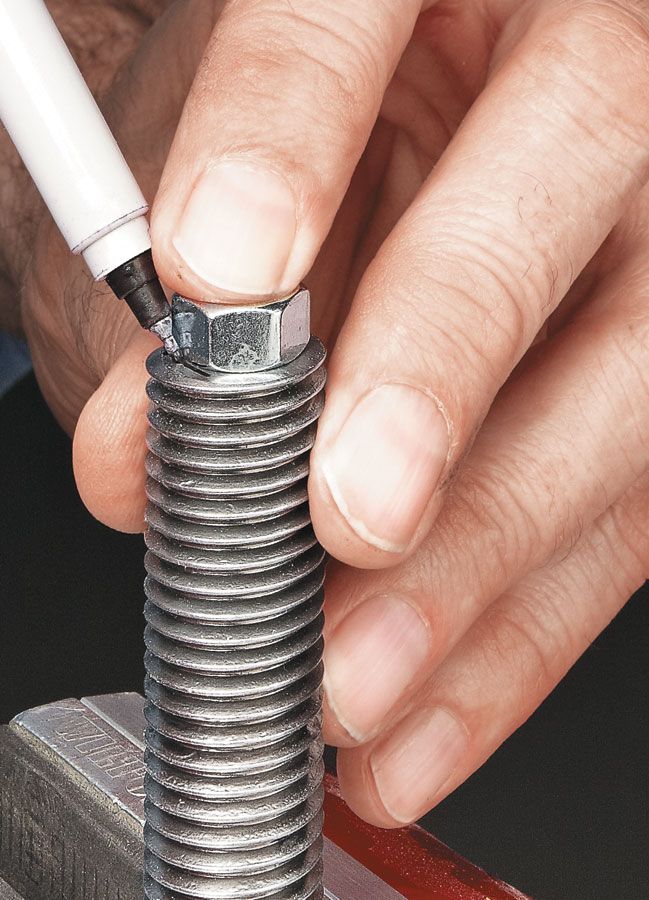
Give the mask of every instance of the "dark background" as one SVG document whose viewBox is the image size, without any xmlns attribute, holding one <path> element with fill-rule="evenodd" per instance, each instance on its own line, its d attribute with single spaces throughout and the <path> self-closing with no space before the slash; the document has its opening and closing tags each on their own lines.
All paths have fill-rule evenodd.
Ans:
<svg viewBox="0 0 649 900">
<path fill-rule="evenodd" d="M 539 900 L 649 900 L 649 829 L 648 825 L 649 675 L 649 590 L 639 592 L 530 721 L 514 735 L 470 781 L 424 819 L 424 825 L 465 856 Z M 0 478 L 0 551 L 2 611 L 0 622 L 0 722 L 23 709 L 65 697 L 123 690 L 140 690 L 142 675 L 142 538 L 113 533 L 92 520 L 77 497 L 71 469 L 69 441 L 57 427 L 38 392 L 33 376 L 27 377 L 0 400 L 1 471 Z"/>
</svg>

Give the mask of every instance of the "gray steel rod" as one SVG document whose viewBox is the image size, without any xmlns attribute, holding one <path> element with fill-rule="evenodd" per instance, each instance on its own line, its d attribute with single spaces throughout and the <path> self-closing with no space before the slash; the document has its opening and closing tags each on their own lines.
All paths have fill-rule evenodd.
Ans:
<svg viewBox="0 0 649 900">
<path fill-rule="evenodd" d="M 146 570 L 146 757 L 145 896 L 151 900 L 304 900 L 322 897 L 322 752 L 321 721 L 323 554 L 310 525 L 306 488 L 308 459 L 324 397 L 324 348 L 313 338 L 293 361 L 267 371 L 229 373 L 194 370 L 157 351 L 148 359 L 150 408 Z"/>
</svg>

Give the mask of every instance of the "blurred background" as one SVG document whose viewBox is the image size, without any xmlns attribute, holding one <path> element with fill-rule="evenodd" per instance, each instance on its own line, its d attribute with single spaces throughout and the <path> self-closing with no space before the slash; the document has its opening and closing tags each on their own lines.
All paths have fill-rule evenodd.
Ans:
<svg viewBox="0 0 649 900">
<path fill-rule="evenodd" d="M 538 900 L 647 900 L 649 893 L 649 590 L 644 586 L 532 718 L 467 783 L 423 820 L 422 824 L 464 856 Z M 0 721 L 7 721 L 21 710 L 62 698 L 142 688 L 143 542 L 141 536 L 125 536 L 106 529 L 91 518 L 77 496 L 72 472 L 70 441 L 54 421 L 39 392 L 24 345 L 0 333 L 0 571 Z"/>
</svg>

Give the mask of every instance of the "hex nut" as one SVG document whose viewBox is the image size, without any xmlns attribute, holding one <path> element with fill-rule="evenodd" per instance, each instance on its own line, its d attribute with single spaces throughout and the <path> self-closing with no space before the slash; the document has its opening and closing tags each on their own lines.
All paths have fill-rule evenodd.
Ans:
<svg viewBox="0 0 649 900">
<path fill-rule="evenodd" d="M 192 365 L 224 372 L 260 371 L 286 364 L 296 358 L 308 344 L 310 337 L 310 296 L 308 290 L 301 288 L 289 298 L 258 306 L 235 306 L 223 304 L 196 304 L 178 294 L 174 295 L 172 309 L 175 335 L 185 358 Z"/>
</svg>

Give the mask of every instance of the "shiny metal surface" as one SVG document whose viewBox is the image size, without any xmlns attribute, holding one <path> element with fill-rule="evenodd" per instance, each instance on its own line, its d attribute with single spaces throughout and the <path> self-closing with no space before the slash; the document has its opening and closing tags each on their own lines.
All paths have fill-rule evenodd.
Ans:
<svg viewBox="0 0 649 900">
<path fill-rule="evenodd" d="M 304 314 L 302 297 L 290 299 L 278 315 L 267 307 L 246 311 L 246 317 L 260 316 L 260 330 L 270 329 L 266 343 L 256 343 L 259 332 L 229 311 L 212 318 L 207 343 L 197 342 L 195 324 L 187 330 L 192 366 L 216 362 L 214 332 L 232 318 L 231 367 L 250 366 L 253 371 L 204 372 L 177 365 L 159 351 L 149 357 L 150 384 L 146 582 L 146 756 L 145 895 L 152 900 L 179 900 L 191 897 L 206 900 L 304 900 L 322 897 L 322 815 L 321 664 L 324 555 L 311 529 L 306 501 L 308 458 L 323 400 L 325 351 L 317 340 L 303 341 Z M 274 364 L 273 352 L 284 365 L 269 371 L 254 371 L 261 364 Z M 237 355 L 236 340 L 255 352 Z M 177 326 L 182 346 L 182 318 Z"/>
<path fill-rule="evenodd" d="M 290 297 L 260 306 L 237 306 L 230 304 L 196 304 L 179 295 L 175 295 L 173 301 L 173 313 L 174 331 L 182 354 L 197 366 L 224 372 L 250 372 L 282 366 L 299 356 L 310 341 L 310 308 L 309 291 L 301 288 Z"/>
<path fill-rule="evenodd" d="M 109 802 L 111 807 L 126 814 L 140 830 L 144 824 L 144 766 L 143 755 L 145 722 L 143 697 L 132 692 L 63 700 L 23 712 L 12 721 L 12 729 L 25 730 L 96 788 Z M 312 834 L 308 824 L 320 827 L 322 795 L 319 789 L 310 795 L 308 801 L 266 826 L 261 844 L 258 833 L 247 826 L 221 829 L 222 849 L 227 852 L 209 853 L 214 837 L 214 828 L 201 821 L 194 825 L 190 819 L 172 818 L 155 806 L 148 805 L 149 822 L 154 826 L 149 838 L 161 860 L 172 865 L 180 845 L 184 847 L 183 864 L 191 863 L 198 874 L 230 874 L 236 864 L 240 879 L 259 874 L 260 870 L 280 867 L 287 856 L 308 853 Z M 222 761 L 231 765 L 231 776 L 241 797 L 258 792 L 261 781 L 268 792 L 285 790 L 308 770 L 312 735 L 304 728 L 282 743 L 253 751 L 231 752 Z M 324 897 L 330 900 L 403 900 L 403 896 L 326 837 L 323 842 Z M 182 783 L 191 797 L 197 786 L 218 793 L 221 782 L 210 778 L 212 757 L 187 751 L 150 731 L 153 764 L 165 779 L 170 773 L 175 786 Z M 150 880 L 150 896 L 174 896 L 155 892 L 160 889 Z M 3 884 L 0 878 L 0 898 L 4 899 Z M 294 762 L 302 758 L 302 769 Z M 272 832 L 274 840 L 265 840 Z"/>
<path fill-rule="evenodd" d="M 0 900 L 23 900 L 13 889 L 6 881 L 0 877 Z"/>
<path fill-rule="evenodd" d="M 405 900 L 402 894 L 386 883 L 378 876 L 364 867 L 350 855 L 331 841 L 327 841 L 325 860 L 325 881 L 324 896 L 325 900 Z"/>
<path fill-rule="evenodd" d="M 4 878 L 0 878 L 0 900 L 23 900 L 25 899 L 15 892 L 11 885 L 6 882 Z"/>
<path fill-rule="evenodd" d="M 68 699 L 20 713 L 12 722 L 12 727 L 26 730 L 53 750 L 80 774 L 86 777 L 120 809 L 137 821 L 144 797 L 144 782 L 145 768 L 142 756 L 141 731 L 139 745 L 129 738 L 125 738 L 119 725 L 107 715 L 103 717 L 91 701 Z M 139 705 L 141 721 L 142 711 L 142 698 L 135 694 L 116 695 L 123 716 L 133 717 L 133 705 Z"/>
</svg>

